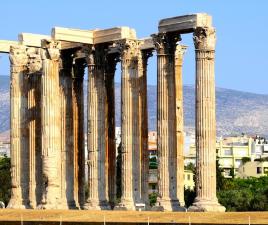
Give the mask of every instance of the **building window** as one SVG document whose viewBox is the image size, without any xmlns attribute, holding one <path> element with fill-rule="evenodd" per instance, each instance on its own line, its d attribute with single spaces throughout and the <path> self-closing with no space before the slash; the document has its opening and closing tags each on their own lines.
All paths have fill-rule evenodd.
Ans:
<svg viewBox="0 0 268 225">
<path fill-rule="evenodd" d="M 152 186 L 152 190 L 155 190 L 156 189 L 156 185 L 154 183 Z"/>
<path fill-rule="evenodd" d="M 187 180 L 190 180 L 190 174 L 187 174 Z"/>
<path fill-rule="evenodd" d="M 242 164 L 242 160 L 240 159 L 236 159 L 235 162 L 236 165 L 234 166 L 238 167 Z"/>
<path fill-rule="evenodd" d="M 224 152 L 225 155 L 228 156 L 232 155 L 233 153 L 232 149 L 225 149 Z"/>
<path fill-rule="evenodd" d="M 231 176 L 231 169 L 224 169 L 224 176 L 227 177 Z"/>
<path fill-rule="evenodd" d="M 257 167 L 257 174 L 261 174 L 262 172 L 262 168 L 261 167 Z"/>
</svg>

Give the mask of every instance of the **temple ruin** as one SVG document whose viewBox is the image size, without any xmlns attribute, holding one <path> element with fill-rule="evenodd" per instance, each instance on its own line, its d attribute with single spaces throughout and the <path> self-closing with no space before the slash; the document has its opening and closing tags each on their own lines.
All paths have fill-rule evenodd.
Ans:
<svg viewBox="0 0 268 225">
<path fill-rule="evenodd" d="M 183 158 L 183 108 L 182 75 L 183 57 L 186 47 L 180 44 L 181 34 L 192 33 L 195 47 L 196 77 L 196 129 L 197 165 L 197 196 L 189 211 L 225 211 L 224 207 L 219 204 L 216 195 L 216 157 L 215 80 L 214 76 L 215 32 L 211 16 L 204 13 L 195 14 L 164 19 L 159 22 L 158 32 L 149 38 L 138 39 L 135 30 L 128 27 L 119 27 L 101 30 L 83 30 L 55 27 L 49 36 L 25 33 L 20 33 L 18 41 L 0 41 L 0 51 L 10 55 L 11 139 L 12 193 L 8 208 L 23 209 L 74 209 L 97 210 L 136 210 L 138 204 L 145 204 L 145 210 L 170 211 L 184 211 Z M 150 209 L 148 195 L 148 181 L 149 165 L 148 161 L 147 72 L 148 59 L 154 50 L 157 54 L 157 132 L 159 197 L 156 205 Z M 114 81 L 115 71 L 117 63 L 121 63 L 121 104 L 122 162 L 121 180 L 122 194 L 120 203 L 116 202 L 116 158 L 115 135 L 115 106 Z M 84 95 L 85 71 L 88 76 L 87 116 L 84 113 Z M 89 158 L 85 159 L 84 121 L 87 117 L 87 148 Z M 88 182 L 85 184 L 85 162 L 88 167 Z M 85 199 L 85 185 L 88 188 L 88 197 Z"/>
</svg>

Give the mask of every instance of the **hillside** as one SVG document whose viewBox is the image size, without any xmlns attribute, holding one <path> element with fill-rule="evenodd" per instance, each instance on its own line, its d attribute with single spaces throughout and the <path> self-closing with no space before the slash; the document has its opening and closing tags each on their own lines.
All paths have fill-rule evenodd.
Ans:
<svg viewBox="0 0 268 225">
<path fill-rule="evenodd" d="M 218 135 L 240 134 L 240 133 L 257 134 L 268 136 L 268 95 L 263 95 L 244 92 L 221 88 L 216 88 L 217 104 L 217 131 Z M 0 76 L 0 133 L 9 129 L 9 76 Z M 184 88 L 184 105 L 185 127 L 186 131 L 194 131 L 194 86 L 185 85 Z M 156 86 L 148 85 L 148 103 L 149 125 L 150 130 L 156 130 Z M 120 125 L 120 84 L 116 84 L 116 122 L 119 127 Z"/>
</svg>

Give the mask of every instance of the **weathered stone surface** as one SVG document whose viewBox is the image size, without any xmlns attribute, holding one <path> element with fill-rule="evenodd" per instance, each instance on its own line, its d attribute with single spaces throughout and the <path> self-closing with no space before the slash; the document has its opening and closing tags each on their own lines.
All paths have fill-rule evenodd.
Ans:
<svg viewBox="0 0 268 225">
<path fill-rule="evenodd" d="M 96 44 L 108 42 L 111 42 L 123 39 L 136 39 L 136 34 L 135 30 L 128 27 L 114 27 L 116 28 L 112 28 L 103 30 L 94 30 L 94 34 L 93 43 Z"/>
<path fill-rule="evenodd" d="M 147 208 L 148 210 L 150 206 L 149 201 L 148 188 L 149 182 L 148 178 L 149 174 L 149 165 L 148 142 L 148 118 L 147 95 L 147 68 L 148 58 L 152 56 L 152 50 L 150 49 L 146 49 L 142 51 L 141 59 L 140 57 L 138 62 L 139 68 L 139 85 L 138 83 L 139 89 L 139 128 L 140 138 L 141 166 L 140 170 L 141 182 L 141 195 L 140 193 L 141 200 L 145 205 L 146 210 Z"/>
<path fill-rule="evenodd" d="M 52 30 L 51 35 L 54 40 L 65 41 L 81 43 L 89 44 L 93 44 L 93 31 L 89 30 L 84 30 L 68 28 L 58 27 L 54 27 Z"/>
<path fill-rule="evenodd" d="M 0 52 L 3 53 L 9 53 L 10 51 L 10 46 L 12 45 L 16 45 L 20 44 L 16 41 L 0 40 Z"/>
<path fill-rule="evenodd" d="M 85 209 L 97 210 L 104 209 L 110 209 L 108 202 L 108 194 L 107 189 L 108 185 L 106 177 L 106 168 L 107 164 L 106 151 L 106 123 L 105 119 L 106 111 L 105 113 L 106 105 L 106 94 L 104 74 L 104 69 L 105 47 L 103 46 L 96 46 L 94 51 L 91 51 L 87 59 L 88 69 L 88 172 L 88 184 L 89 192 L 88 197 L 84 206 Z"/>
<path fill-rule="evenodd" d="M 31 208 L 35 208 L 41 203 L 42 195 L 42 169 L 41 146 L 41 88 L 42 62 L 39 48 L 28 48 L 27 51 L 28 58 L 27 71 L 27 89 L 28 109 L 27 116 L 28 114 L 28 119 L 27 123 L 29 144 L 29 203 Z"/>
<path fill-rule="evenodd" d="M 155 47 L 153 40 L 151 37 L 147 37 L 147 38 L 138 39 L 142 42 L 140 48 L 142 50 L 153 50 Z"/>
<path fill-rule="evenodd" d="M 194 42 L 196 51 L 196 139 L 197 161 L 197 175 L 196 186 L 197 195 L 193 204 L 189 209 L 189 211 L 213 211 L 220 212 L 225 211 L 225 207 L 221 206 L 218 202 L 216 194 L 216 138 L 216 127 L 215 104 L 215 79 L 214 74 L 215 36 L 215 28 L 197 28 L 194 34 Z"/>
<path fill-rule="evenodd" d="M 140 164 L 135 162 L 139 162 L 140 158 L 140 153 L 139 114 L 139 97 L 138 80 L 139 76 L 138 65 L 141 54 L 140 49 L 139 51 L 140 42 L 136 40 L 125 40 L 118 43 L 119 47 L 121 50 L 121 62 L 122 60 L 121 69 L 122 73 L 121 77 L 122 93 L 121 100 L 122 104 L 121 113 L 121 122 L 122 130 L 121 134 L 122 146 L 122 174 L 121 178 L 122 194 L 121 201 L 117 207 L 115 208 L 125 210 L 135 210 L 135 203 L 139 203 L 141 201 L 140 196 Z"/>
<path fill-rule="evenodd" d="M 198 13 L 196 14 L 189 15 L 174 17 L 168 18 L 160 20 L 159 24 L 158 29 L 160 33 L 171 32 L 189 33 L 194 31 L 197 27 L 211 27 L 212 25 L 212 17 L 209 15 L 205 13 Z"/>
<path fill-rule="evenodd" d="M 75 155 L 74 150 L 74 140 L 71 138 L 74 136 L 73 117 L 72 94 L 72 61 L 73 63 L 72 51 L 61 51 L 61 59 L 59 74 L 59 85 L 60 103 L 61 141 L 61 203 L 61 209 L 76 208 L 77 206 L 74 197 L 74 181 L 75 177 L 74 164 L 74 159 Z"/>
<path fill-rule="evenodd" d="M 18 37 L 19 43 L 25 46 L 36 47 L 41 47 L 41 42 L 43 39 L 50 40 L 51 38 L 50 36 L 46 35 L 35 34 L 29 33 L 22 33 L 18 35 Z"/>
<path fill-rule="evenodd" d="M 85 59 L 78 57 L 79 52 L 76 52 L 75 57 L 73 68 L 72 89 L 72 95 L 73 117 L 73 129 L 74 159 L 74 198 L 77 204 L 78 202 L 81 209 L 83 208 L 85 200 L 85 192 L 84 188 L 85 182 L 85 149 L 84 126 L 84 92 L 83 88 L 84 86 L 83 82 L 84 82 L 85 63 Z"/>
<path fill-rule="evenodd" d="M 178 45 L 177 45 L 175 53 L 175 88 L 176 106 L 175 104 L 176 112 L 176 146 L 177 152 L 176 156 L 177 160 L 176 164 L 177 170 L 177 195 L 179 200 L 180 206 L 185 206 L 184 197 L 184 143 L 184 128 L 183 105 L 183 85 L 182 74 L 183 56 L 186 50 L 186 46 Z"/>
<path fill-rule="evenodd" d="M 29 170 L 27 169 L 28 159 L 28 150 L 27 127 L 26 125 L 27 121 L 27 110 L 28 106 L 27 95 L 26 71 L 26 67 L 28 60 L 27 54 L 25 46 L 17 45 L 10 47 L 11 78 L 11 84 L 10 88 L 11 98 L 11 144 L 10 148 L 11 154 L 11 198 L 7 207 L 10 208 L 15 208 L 19 209 L 24 208 L 30 208 L 28 190 L 29 192 Z"/>
<path fill-rule="evenodd" d="M 105 68 L 105 73 L 106 75 L 105 80 L 106 94 L 107 92 L 106 99 L 106 140 L 107 146 L 106 154 L 108 158 L 107 177 L 108 175 L 108 192 L 109 202 L 112 208 L 114 208 L 116 201 L 116 159 L 115 126 L 115 93 L 114 80 L 116 65 L 119 60 L 119 54 L 108 54 L 107 56 Z"/>
<path fill-rule="evenodd" d="M 57 47 L 57 42 L 50 42 L 44 41 L 42 44 L 42 59 L 43 71 L 41 85 L 41 116 L 42 120 L 41 124 L 42 134 L 42 166 L 43 170 L 42 195 L 42 203 L 37 207 L 44 209 L 56 209 L 61 207 L 60 198 L 61 200 L 60 189 L 60 182 L 61 166 L 60 162 L 61 154 L 61 140 L 60 117 L 60 109 L 59 86 L 59 59 L 60 53 Z"/>
<path fill-rule="evenodd" d="M 159 182 L 158 180 L 159 196 L 156 205 L 152 210 L 169 211 L 180 211 L 185 210 L 180 205 L 177 194 L 177 166 L 176 133 L 176 112 L 175 108 L 176 102 L 174 65 L 175 57 L 174 55 L 176 47 L 176 43 L 181 37 L 177 35 L 158 34 L 153 37 L 157 52 L 157 74 L 158 78 L 157 101 L 157 135 L 158 157 L 158 170 Z"/>
</svg>

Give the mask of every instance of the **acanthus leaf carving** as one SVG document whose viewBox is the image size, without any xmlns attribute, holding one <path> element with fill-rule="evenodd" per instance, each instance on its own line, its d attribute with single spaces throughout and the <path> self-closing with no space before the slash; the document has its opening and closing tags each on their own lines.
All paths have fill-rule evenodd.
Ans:
<svg viewBox="0 0 268 225">
<path fill-rule="evenodd" d="M 177 42 L 178 42 L 182 39 L 181 38 L 180 34 L 176 33 L 160 33 L 158 34 L 153 34 L 152 37 L 156 50 L 158 54 L 174 54 L 176 48 Z"/>
<path fill-rule="evenodd" d="M 41 72 L 42 68 L 42 62 L 40 49 L 36 48 L 28 48 L 27 51 L 28 60 L 27 67 L 29 73 Z"/>
<path fill-rule="evenodd" d="M 14 67 L 19 67 L 26 66 L 28 59 L 26 51 L 26 47 L 21 45 L 15 45 L 10 47 L 10 52 L 9 56 L 10 62 L 13 68 Z"/>
<path fill-rule="evenodd" d="M 135 69 L 138 62 L 140 56 L 141 58 L 141 53 L 140 46 L 142 42 L 137 40 L 129 39 L 126 39 L 116 42 L 116 45 L 121 55 L 121 57 L 122 65 L 125 66 Z"/>
<path fill-rule="evenodd" d="M 46 51 L 45 54 L 42 54 L 43 57 L 41 58 L 45 59 L 46 58 L 51 60 L 55 60 L 55 61 L 59 60 L 60 56 L 60 42 L 56 41 L 46 40 L 42 40 L 42 49 L 43 47 Z"/>
<path fill-rule="evenodd" d="M 194 44 L 196 49 L 199 50 L 215 50 L 216 39 L 216 35 L 215 28 L 211 27 L 197 27 L 194 32 L 193 35 Z"/>
</svg>

